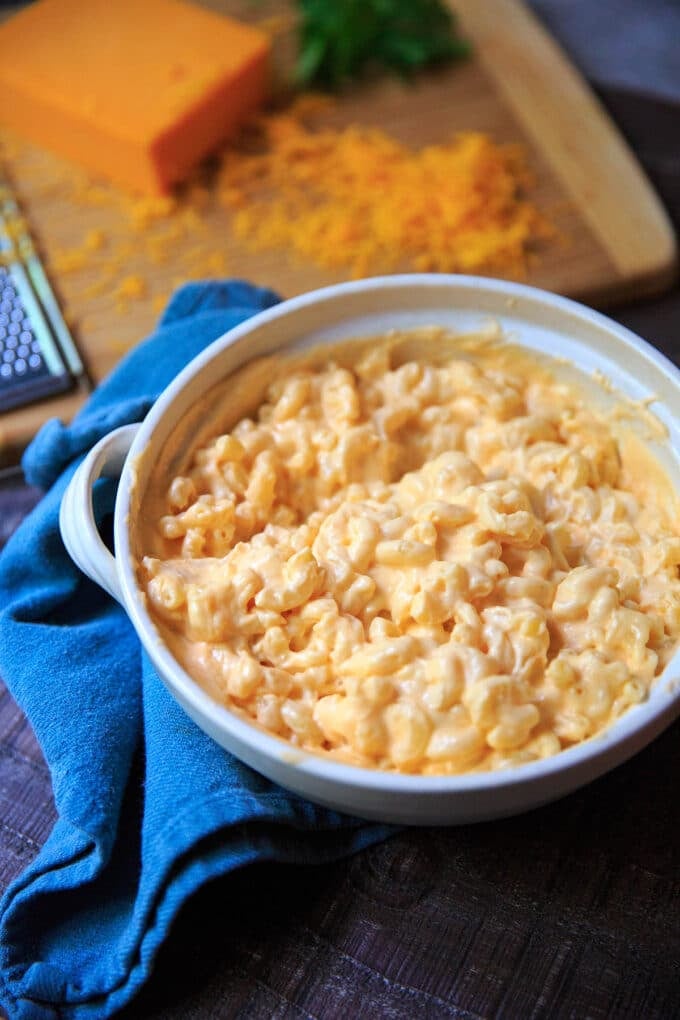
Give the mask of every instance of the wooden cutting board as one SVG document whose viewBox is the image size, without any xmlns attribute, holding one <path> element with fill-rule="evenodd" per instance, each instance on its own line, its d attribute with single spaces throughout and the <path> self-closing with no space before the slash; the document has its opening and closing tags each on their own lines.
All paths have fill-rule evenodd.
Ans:
<svg viewBox="0 0 680 1020">
<path fill-rule="evenodd" d="M 676 243 L 670 222 L 631 152 L 583 80 L 535 18 L 519 0 L 454 0 L 453 6 L 475 51 L 470 61 L 423 75 L 410 85 L 388 78 L 352 89 L 333 113 L 333 122 L 378 125 L 412 147 L 447 139 L 460 130 L 480 130 L 499 140 L 523 143 L 537 182 L 531 198 L 555 223 L 562 241 L 549 245 L 527 272 L 526 282 L 599 305 L 658 291 L 672 282 L 676 267 Z M 244 277 L 288 296 L 344 279 L 343 274 L 324 271 L 283 251 L 251 253 L 231 235 L 228 216 L 206 188 L 200 210 L 180 206 L 171 216 L 145 224 L 144 214 L 127 198 L 106 184 L 90 186 L 79 171 L 50 154 L 11 140 L 5 142 L 5 158 L 93 382 L 101 380 L 129 348 L 151 331 L 170 292 L 201 268 L 205 276 L 206 255 L 213 255 L 211 275 Z M 87 394 L 82 391 L 1 416 L 0 423 L 0 461 L 10 461 L 48 417 L 70 418 Z M 210 0 L 209 6 L 250 20 L 284 14 L 284 30 L 275 35 L 278 72 L 290 65 L 295 33 L 285 29 L 286 12 L 290 23 L 292 4 Z M 130 275 L 143 282 L 142 293 L 119 294 L 121 282 Z M 81 265 L 67 254 L 80 249 L 89 236 L 91 249 Z M 151 253 L 147 248 L 147 231 L 161 238 Z M 114 273 L 110 259 L 116 252 L 119 264 Z"/>
</svg>

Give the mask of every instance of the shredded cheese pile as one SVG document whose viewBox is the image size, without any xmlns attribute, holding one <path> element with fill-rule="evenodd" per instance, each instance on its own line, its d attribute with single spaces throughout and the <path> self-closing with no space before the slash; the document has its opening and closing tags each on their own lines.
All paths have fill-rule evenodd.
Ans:
<svg viewBox="0 0 680 1020">
<path fill-rule="evenodd" d="M 234 213 L 233 228 L 237 236 L 256 249 L 286 247 L 327 269 L 348 268 L 354 277 L 403 268 L 425 271 L 501 272 L 522 276 L 533 248 L 556 233 L 544 215 L 524 196 L 532 181 L 523 151 L 518 145 L 499 145 L 486 135 L 475 131 L 462 134 L 447 142 L 413 151 L 380 129 L 351 125 L 342 129 L 310 129 L 305 117 L 319 109 L 312 96 L 293 105 L 290 111 L 261 117 L 237 151 L 226 151 L 218 176 L 219 199 Z M 257 151 L 247 152 L 247 143 Z"/>
<path fill-rule="evenodd" d="M 487 272 L 521 277 L 537 249 L 557 233 L 546 217 L 526 196 L 533 183 L 521 146 L 498 144 L 483 133 L 465 133 L 447 142 L 413 151 L 383 130 L 358 125 L 332 126 L 343 112 L 329 99 L 306 94 L 287 108 L 265 114 L 247 126 L 240 137 L 197 171 L 195 177 L 170 197 L 135 197 L 64 166 L 19 143 L 12 143 L 14 158 L 7 160 L 37 210 L 45 202 L 77 208 L 82 226 L 62 248 L 47 246 L 48 267 L 58 282 L 63 281 L 69 316 L 80 319 L 80 304 L 100 298 L 124 314 L 131 303 L 147 303 L 156 313 L 164 307 L 172 290 L 187 280 L 221 277 L 239 271 L 238 249 L 273 249 L 297 254 L 300 266 L 314 264 L 344 277 L 359 277 L 398 270 Z"/>
</svg>

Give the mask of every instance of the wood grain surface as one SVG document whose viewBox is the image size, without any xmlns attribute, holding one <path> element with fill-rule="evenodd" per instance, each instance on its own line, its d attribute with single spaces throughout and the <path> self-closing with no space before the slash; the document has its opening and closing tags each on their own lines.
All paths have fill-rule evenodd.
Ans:
<svg viewBox="0 0 680 1020">
<path fill-rule="evenodd" d="M 680 1004 L 679 846 L 677 813 L 668 801 L 671 786 L 658 778 L 676 774 L 680 764 L 680 730 L 677 726 L 636 760 L 578 794 L 517 819 L 455 829 L 410 830 L 339 865 L 297 870 L 268 866 L 206 888 L 185 910 L 158 963 L 152 987 L 122 1016 L 122 1020 L 205 1020 L 210 1017 L 249 1020 L 420 1020 L 479 1020 L 483 1018 L 574 1020 L 617 1018 L 673 1020 Z"/>
<path fill-rule="evenodd" d="M 599 304 L 661 289 L 669 284 L 675 268 L 675 240 L 668 218 L 635 160 L 601 106 L 549 36 L 519 0 L 461 0 L 454 5 L 475 51 L 471 61 L 426 74 L 409 85 L 388 78 L 349 90 L 327 121 L 338 126 L 354 122 L 381 127 L 414 147 L 448 139 L 461 130 L 481 130 L 500 142 L 521 142 L 537 181 L 531 197 L 556 226 L 560 240 L 545 244 L 528 269 L 527 282 Z M 172 216 L 145 219 L 132 199 L 104 183 L 91 187 L 77 169 L 46 152 L 5 137 L 5 159 L 94 382 L 106 376 L 124 352 L 150 331 L 171 291 L 190 277 L 234 275 L 270 287 L 287 296 L 338 281 L 348 274 L 324 271 L 283 251 L 252 252 L 232 235 L 228 212 L 219 204 L 209 166 L 203 171 L 204 205 L 198 212 L 180 195 Z M 86 396 L 80 392 L 1 416 L 0 425 L 0 459 L 11 460 L 47 417 L 70 418 Z M 282 0 L 263 0 L 256 5 L 242 0 L 209 0 L 213 8 L 263 21 L 284 14 L 275 37 L 277 78 L 280 83 L 290 65 L 294 32 L 284 17 L 292 8 Z M 80 266 L 68 265 L 70 254 L 95 232 L 100 240 Z M 139 294 L 124 296 L 125 282 L 131 275 L 143 283 Z"/>
</svg>

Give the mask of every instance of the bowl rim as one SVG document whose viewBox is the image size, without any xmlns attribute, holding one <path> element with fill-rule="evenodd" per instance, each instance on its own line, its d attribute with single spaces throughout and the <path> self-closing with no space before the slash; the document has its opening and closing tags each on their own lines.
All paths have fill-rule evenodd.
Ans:
<svg viewBox="0 0 680 1020">
<path fill-rule="evenodd" d="M 526 284 L 461 274 L 401 274 L 375 277 L 331 285 L 290 298 L 260 312 L 218 337 L 184 367 L 156 399 L 136 435 L 122 470 L 114 516 L 114 540 L 117 569 L 128 614 L 157 671 L 184 707 L 190 706 L 192 717 L 210 721 L 211 725 L 239 745 L 246 745 L 259 757 L 290 766 L 312 778 L 359 789 L 397 795 L 460 795 L 483 791 L 501 791 L 529 785 L 590 766 L 593 778 L 608 769 L 607 760 L 616 755 L 615 765 L 643 747 L 648 740 L 673 720 L 680 711 L 680 681 L 666 677 L 673 666 L 680 667 L 680 649 L 676 652 L 645 702 L 631 707 L 601 733 L 547 758 L 498 770 L 427 775 L 368 768 L 298 748 L 281 737 L 270 733 L 213 699 L 172 655 L 154 624 L 136 580 L 130 543 L 130 502 L 137 480 L 133 466 L 141 454 L 147 453 L 155 431 L 187 384 L 223 352 L 254 331 L 306 307 L 339 297 L 369 291 L 429 287 L 435 290 L 472 289 L 508 298 L 525 299 L 562 312 L 590 326 L 598 326 L 651 361 L 672 380 L 680 396 L 680 369 L 647 341 L 606 316 L 578 302 Z M 680 424 L 677 413 L 665 405 L 673 420 Z M 620 749 L 630 741 L 630 749 L 622 755 Z M 286 350 L 291 344 L 283 343 L 279 349 Z"/>
</svg>

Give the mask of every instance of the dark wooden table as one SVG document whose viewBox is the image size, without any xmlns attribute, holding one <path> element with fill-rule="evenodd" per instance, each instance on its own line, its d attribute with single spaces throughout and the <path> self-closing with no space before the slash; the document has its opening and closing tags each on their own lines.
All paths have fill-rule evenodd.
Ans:
<svg viewBox="0 0 680 1020">
<path fill-rule="evenodd" d="M 122 1017 L 161 1020 L 346 1018 L 353 1020 L 464 1018 L 624 1018 L 669 1020 L 680 1015 L 680 817 L 677 794 L 680 771 L 680 726 L 679 722 L 631 762 L 561 802 L 511 820 L 451 829 L 409 830 L 345 862 L 315 869 L 264 865 L 206 887 L 185 909 L 160 955 L 151 983 Z M 4 888 L 36 854 L 54 822 L 50 778 L 29 727 L 4 688 L 0 696 L 0 887 Z M 680 225 L 680 107 L 635 95 L 610 92 L 603 95 Z M 661 298 L 610 312 L 680 362 L 680 288 Z M 5 480 L 0 491 L 0 541 L 6 538 L 39 495 L 15 480 Z"/>
</svg>

